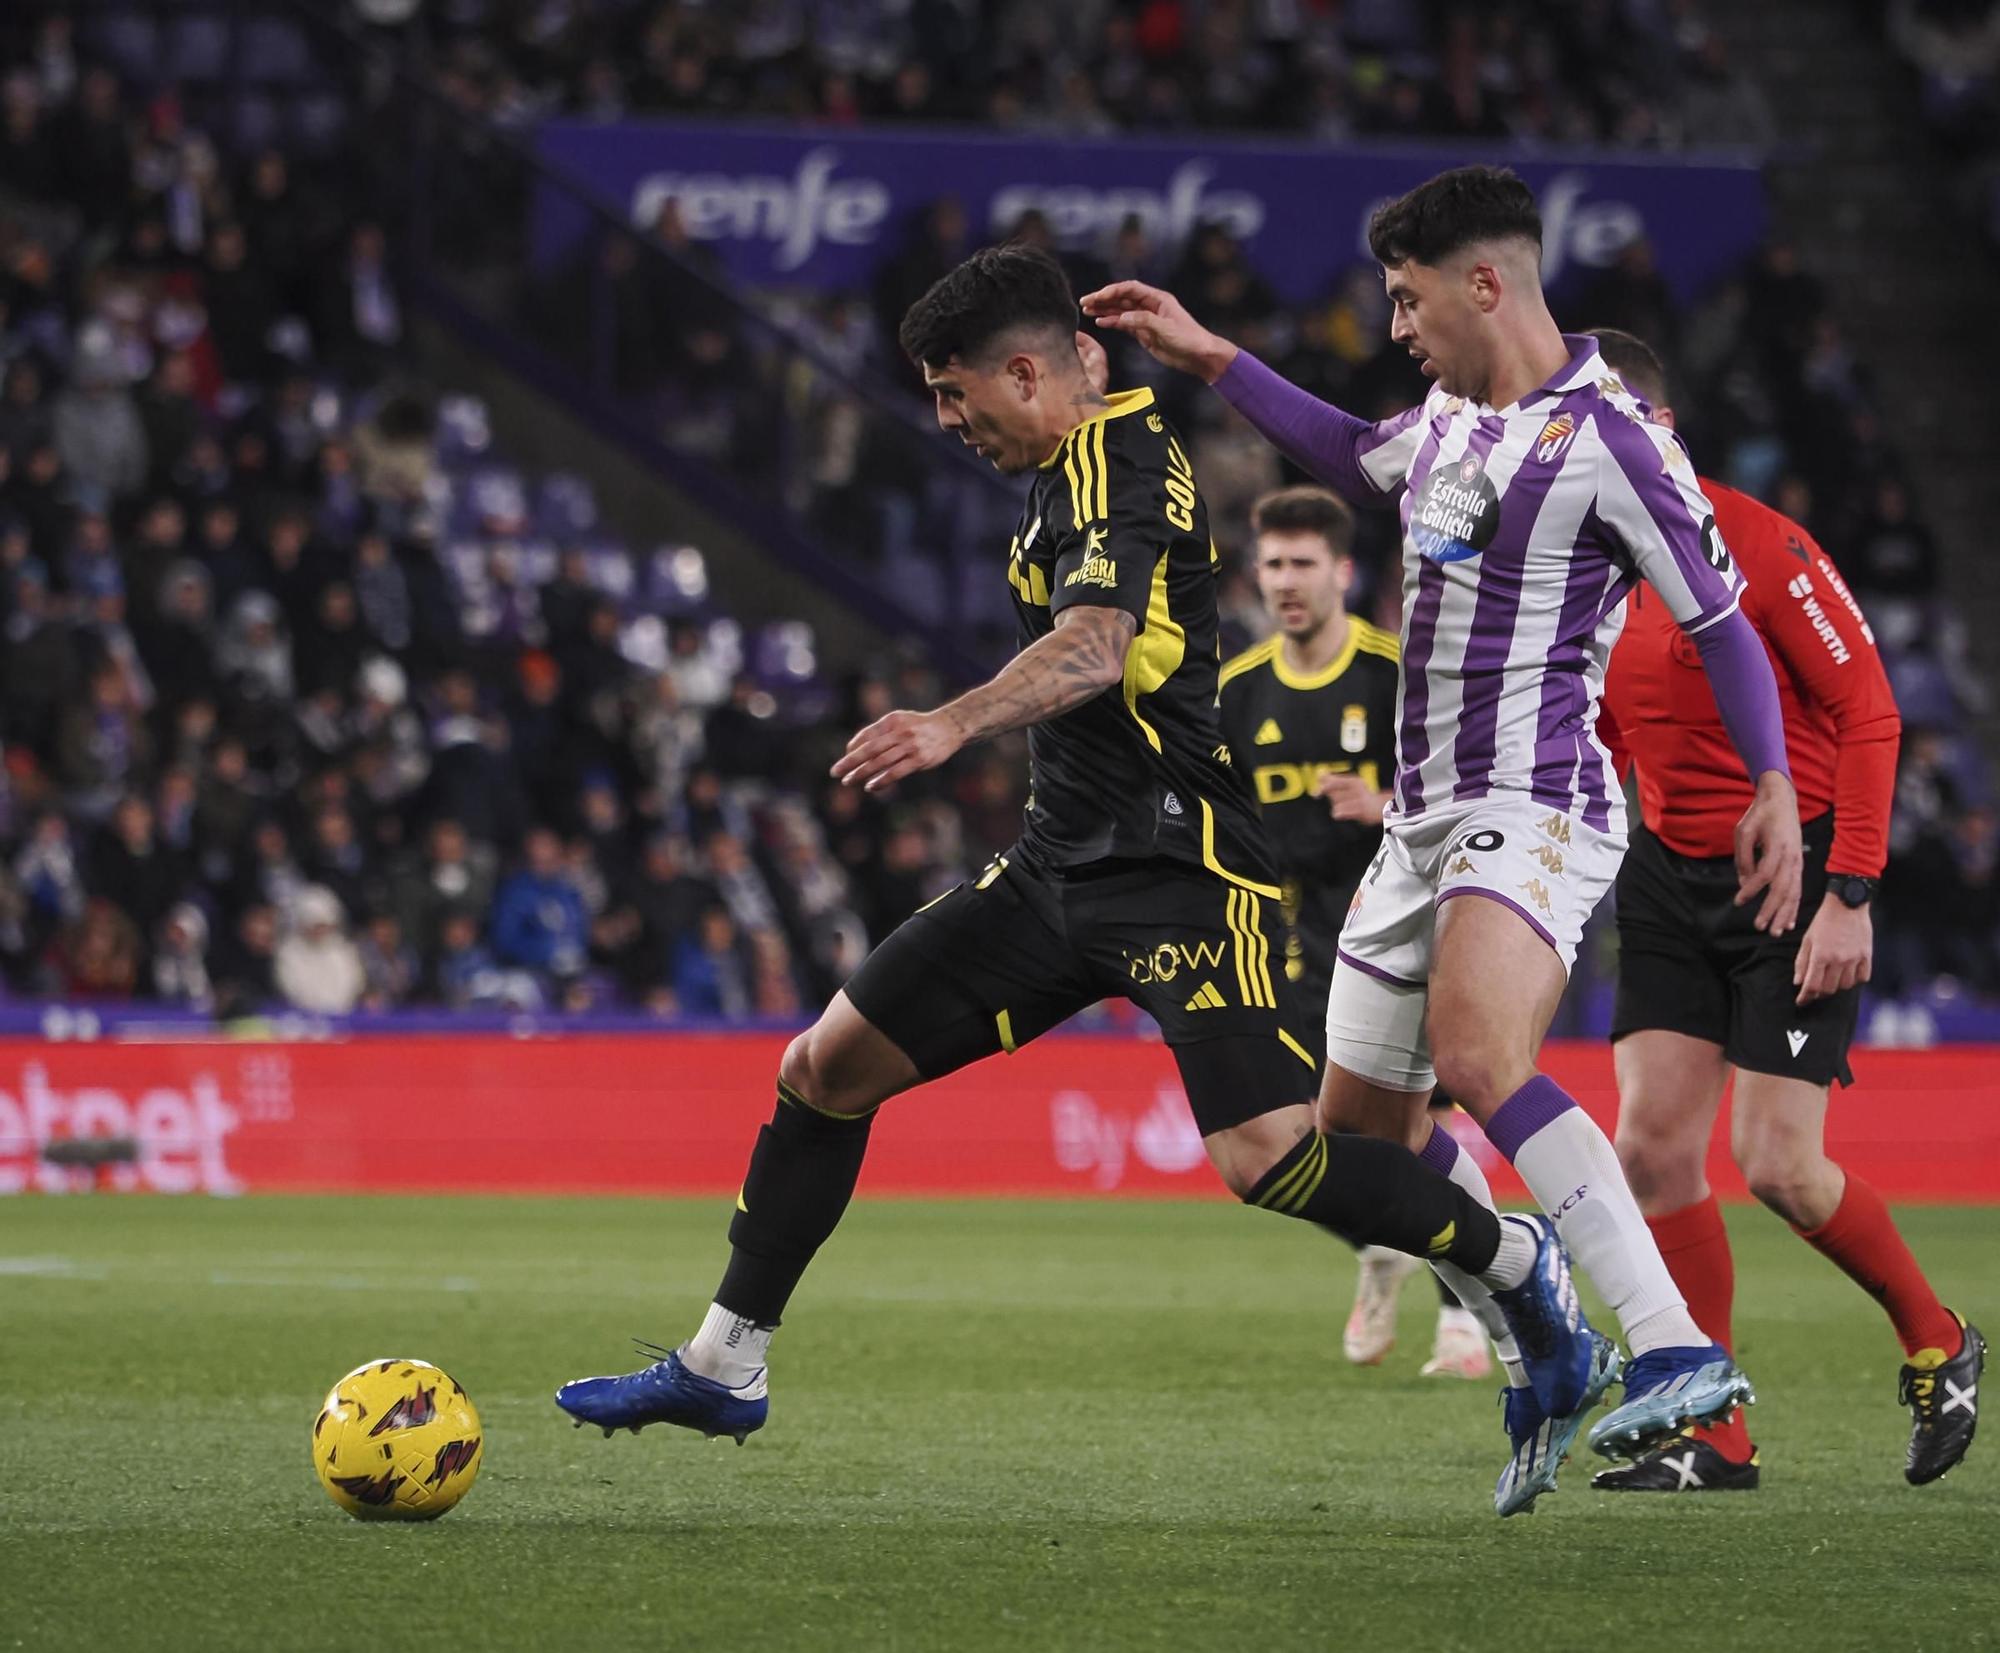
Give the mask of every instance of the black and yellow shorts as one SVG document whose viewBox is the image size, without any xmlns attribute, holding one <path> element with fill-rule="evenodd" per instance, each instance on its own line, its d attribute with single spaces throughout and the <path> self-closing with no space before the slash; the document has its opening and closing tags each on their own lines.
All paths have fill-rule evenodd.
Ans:
<svg viewBox="0 0 2000 1653">
<path fill-rule="evenodd" d="M 1205 1135 L 1278 1108 L 1312 1100 L 1318 1087 L 1317 1024 L 1284 975 L 1282 922 L 1275 895 L 1196 866 L 1166 859 L 1106 861 L 1058 873 L 1011 854 L 914 914 L 880 944 L 846 985 L 847 996 L 864 1017 L 900 1047 L 927 1080 L 998 1052 L 1010 1052 L 1104 997 L 1124 996 L 1155 1017 L 1176 1057 L 1197 1124 Z"/>
</svg>

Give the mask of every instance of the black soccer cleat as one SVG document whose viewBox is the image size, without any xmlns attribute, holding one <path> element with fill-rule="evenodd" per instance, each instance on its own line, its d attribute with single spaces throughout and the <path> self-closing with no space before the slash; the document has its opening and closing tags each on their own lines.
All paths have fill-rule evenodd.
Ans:
<svg viewBox="0 0 2000 1653">
<path fill-rule="evenodd" d="M 1599 1472 L 1590 1483 L 1594 1490 L 1655 1493 L 1725 1492 L 1757 1490 L 1760 1483 L 1760 1455 L 1754 1451 L 1746 1463 L 1733 1463 L 1707 1441 L 1689 1431 L 1662 1444 L 1628 1464 Z"/>
<path fill-rule="evenodd" d="M 1979 1330 L 1961 1318 L 1963 1345 L 1957 1356 L 1933 1368 L 1902 1366 L 1899 1382 L 1899 1400 L 1911 1409 L 1913 1425 L 1906 1458 L 1906 1479 L 1914 1486 L 1938 1480 L 1964 1458 L 1976 1431 L 1978 1386 L 1987 1346 Z"/>
</svg>

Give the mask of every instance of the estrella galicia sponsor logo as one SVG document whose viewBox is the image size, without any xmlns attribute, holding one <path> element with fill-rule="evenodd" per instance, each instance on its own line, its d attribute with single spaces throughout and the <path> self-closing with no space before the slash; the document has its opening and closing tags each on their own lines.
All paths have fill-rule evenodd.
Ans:
<svg viewBox="0 0 2000 1653">
<path fill-rule="evenodd" d="M 1429 473 L 1411 515 L 1409 532 L 1418 552 L 1431 561 L 1445 563 L 1469 560 L 1484 551 L 1492 540 L 1499 524 L 1499 506 L 1496 492 L 1478 457 L 1470 456 L 1438 466 Z"/>
</svg>

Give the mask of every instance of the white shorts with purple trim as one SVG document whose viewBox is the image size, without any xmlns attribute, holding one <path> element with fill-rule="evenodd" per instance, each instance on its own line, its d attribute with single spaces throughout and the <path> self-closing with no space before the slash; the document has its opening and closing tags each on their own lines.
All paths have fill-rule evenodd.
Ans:
<svg viewBox="0 0 2000 1653">
<path fill-rule="evenodd" d="M 1437 913 L 1444 902 L 1461 896 L 1479 895 L 1508 906 L 1549 943 L 1567 972 L 1572 967 L 1585 923 L 1614 880 L 1627 847 L 1621 812 L 1614 809 L 1611 832 L 1521 793 L 1498 793 L 1388 825 L 1381 847 L 1358 889 L 1342 930 L 1328 1007 L 1328 1059 L 1360 1077 L 1396 1090 L 1428 1090 L 1435 1082 L 1425 1022 Z"/>
</svg>

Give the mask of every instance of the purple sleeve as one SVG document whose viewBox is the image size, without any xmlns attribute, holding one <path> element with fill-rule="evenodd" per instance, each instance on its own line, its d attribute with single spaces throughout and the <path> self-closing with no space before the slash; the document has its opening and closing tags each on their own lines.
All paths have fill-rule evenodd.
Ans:
<svg viewBox="0 0 2000 1653">
<path fill-rule="evenodd" d="M 1381 424 L 1371 424 L 1324 402 L 1295 386 L 1247 351 L 1241 351 L 1212 387 L 1275 447 L 1350 503 L 1359 506 L 1376 506 L 1399 485 L 1420 437 L 1404 440 L 1412 432 L 1422 432 L 1423 404 Z"/>
<path fill-rule="evenodd" d="M 1694 633 L 1692 637 L 1732 743 L 1753 782 L 1765 772 L 1775 771 L 1790 778 L 1780 701 L 1769 658 L 1753 624 L 1737 609 Z"/>
</svg>

